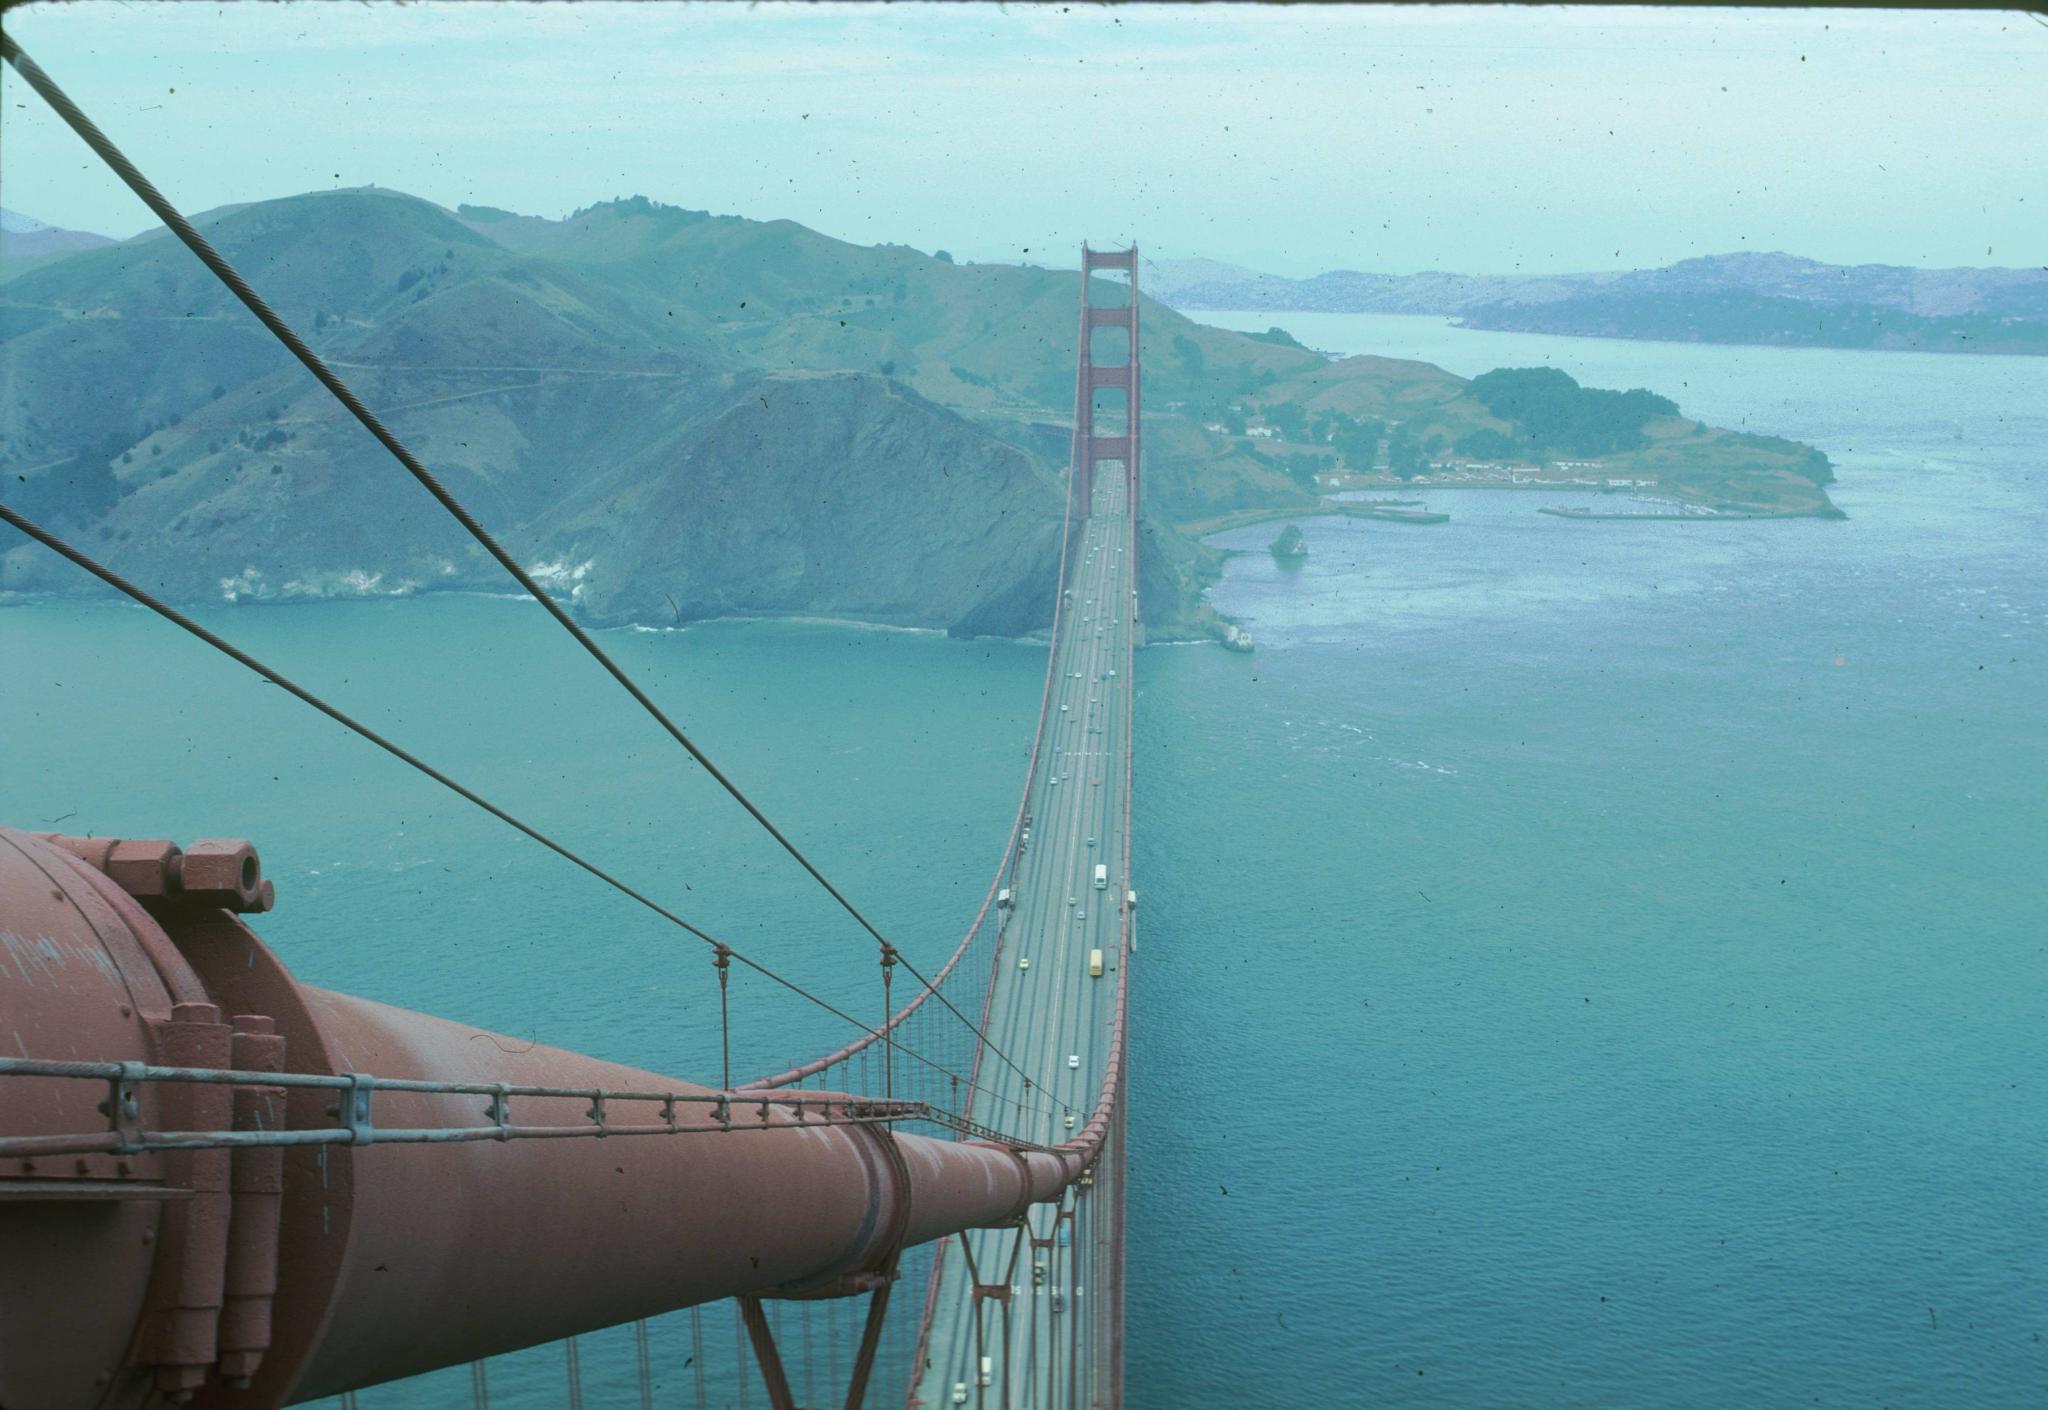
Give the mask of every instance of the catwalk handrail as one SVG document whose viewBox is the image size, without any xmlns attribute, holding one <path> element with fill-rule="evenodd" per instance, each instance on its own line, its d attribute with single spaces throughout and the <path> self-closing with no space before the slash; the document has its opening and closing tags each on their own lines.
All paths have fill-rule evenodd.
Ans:
<svg viewBox="0 0 2048 1410">
<path fill-rule="evenodd" d="M 106 1083 L 106 1130 L 72 1134 L 0 1137 L 0 1158 L 237 1148 L 436 1143 L 731 1133 L 808 1126 L 885 1125 L 909 1121 L 929 1122 L 1017 1151 L 1044 1150 L 925 1101 L 880 1100 L 840 1093 L 784 1093 L 745 1088 L 717 1091 L 648 1091 L 388 1078 L 362 1073 L 321 1074 L 155 1065 L 148 1063 L 0 1058 L 0 1077 L 68 1079 Z M 156 1132 L 140 1126 L 138 1088 L 151 1082 L 284 1089 L 324 1089 L 346 1094 L 329 1112 L 338 1124 L 324 1127 Z M 374 1122 L 374 1095 L 379 1092 L 483 1097 L 486 1125 L 381 1128 Z M 588 1103 L 582 1122 L 564 1125 L 519 1124 L 512 1121 L 512 1099 L 575 1099 Z M 654 1122 L 614 1122 L 614 1105 L 658 1107 Z M 680 1107 L 705 1108 L 706 1122 L 686 1125 Z M 771 1109 L 794 1120 L 770 1121 Z"/>
</svg>

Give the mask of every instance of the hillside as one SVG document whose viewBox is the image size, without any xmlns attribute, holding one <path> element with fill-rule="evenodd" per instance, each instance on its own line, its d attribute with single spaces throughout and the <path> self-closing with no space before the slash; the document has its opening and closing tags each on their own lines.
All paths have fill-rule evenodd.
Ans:
<svg viewBox="0 0 2048 1410">
<path fill-rule="evenodd" d="M 1337 269 L 1297 280 L 1203 260 L 1148 261 L 1144 272 L 1148 289 L 1161 300 L 1178 308 L 1262 311 L 1304 311 L 1358 313 L 1455 314 L 1484 303 L 1507 300 L 1534 301 L 1563 296 L 1576 289 L 1614 276 L 1571 274 L 1541 277 L 1474 275 L 1436 271 L 1397 275 Z"/>
<path fill-rule="evenodd" d="M 1064 486 L 1024 451 L 992 439 L 967 422 L 877 374 L 772 375 L 746 380 L 711 419 L 618 463 L 541 516 L 531 532 L 591 583 L 577 600 L 601 621 L 819 612 L 897 625 L 944 626 L 963 634 L 1016 635 L 1049 628 L 1064 510 Z M 763 476 L 763 465 L 821 466 L 814 477 Z M 620 558 L 634 566 L 629 575 L 601 571 Z"/>
<path fill-rule="evenodd" d="M 660 621 L 738 613 L 838 615 L 972 632 L 1024 633 L 1043 625 L 1057 538 L 1070 415 L 1075 276 L 1011 266 L 962 266 L 900 246 L 854 247 L 789 222 L 757 222 L 624 199 L 555 222 L 469 205 L 454 213 L 396 192 L 354 189 L 225 208 L 199 218 L 211 237 L 477 513 L 529 562 L 557 565 L 579 610 L 597 621 Z M 0 285 L 0 451 L 14 472 L 7 496 L 176 598 L 266 600 L 502 585 L 425 497 L 173 239 L 161 231 L 59 258 Z M 1314 510 L 1326 474 L 1412 475 L 1459 456 L 1464 437 L 1516 431 L 1441 368 L 1370 357 L 1331 362 L 1291 341 L 1212 329 L 1146 303 L 1146 619 L 1154 635 L 1203 634 L 1217 625 L 1200 596 L 1219 559 L 1188 535 L 1233 514 Z M 1704 429 L 1675 416 L 1611 460 L 1631 466 L 1660 454 L 1669 493 L 1784 512 L 1825 512 L 1825 461 L 1806 448 Z M 74 590 L 77 577 L 26 546 L 0 556 L 0 589 Z"/>
<path fill-rule="evenodd" d="M 1838 266 L 1778 253 L 1738 253 L 1690 259 L 1652 270 L 1524 277 L 1429 272 L 1399 276 L 1337 270 L 1298 281 L 1204 261 L 1164 261 L 1148 268 L 1153 291 L 1167 302 L 1184 308 L 1456 315 L 1467 327 L 1598 337 L 1960 352 L 2048 353 L 2048 270 L 2005 268 L 1919 269 L 1884 265 Z"/>
<path fill-rule="evenodd" d="M 1497 302 L 1466 308 L 1460 322 L 1470 328 L 1596 337 L 1797 347 L 1806 346 L 1900 351 L 2048 355 L 2048 317 L 1998 316 L 1986 313 L 1928 315 L 1867 303 L 1826 302 L 1740 290 L 1673 291 L 1634 293 L 1612 288 L 1544 303 Z"/>
<path fill-rule="evenodd" d="M 66 254 L 114 243 L 108 237 L 89 232 L 53 227 L 12 210 L 0 209 L 0 281 Z"/>
</svg>

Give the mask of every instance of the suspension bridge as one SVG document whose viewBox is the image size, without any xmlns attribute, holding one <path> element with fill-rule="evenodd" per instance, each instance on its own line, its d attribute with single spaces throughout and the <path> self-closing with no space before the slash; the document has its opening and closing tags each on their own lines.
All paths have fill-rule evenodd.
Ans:
<svg viewBox="0 0 2048 1410">
<path fill-rule="evenodd" d="M 3 504 L 0 519 L 671 924 L 704 948 L 728 1056 L 716 1082 L 691 1083 L 517 1040 L 479 1044 L 475 1027 L 301 984 L 248 921 L 277 903 L 256 847 L 237 838 L 192 842 L 0 832 L 0 1242 L 0 1404 L 16 1410 L 376 1404 L 374 1386 L 466 1365 L 471 1402 L 488 1407 L 494 1357 L 559 1345 L 561 1402 L 580 1409 L 598 1332 L 628 1327 L 640 1405 L 971 1406 L 985 1410 L 1068 1410 L 1122 1405 L 1127 1035 L 1139 894 L 1131 870 L 1133 667 L 1139 633 L 1140 373 L 1137 251 L 1083 251 L 1066 521 L 1036 738 L 999 867 L 959 945 L 927 974 L 879 929 L 528 573 L 11 38 L 4 58 L 376 439 L 875 943 L 881 994 L 873 1023 L 723 941 Z M 843 1047 L 777 1074 L 734 1080 L 725 994 L 737 965 L 828 1011 L 850 1029 Z"/>
</svg>

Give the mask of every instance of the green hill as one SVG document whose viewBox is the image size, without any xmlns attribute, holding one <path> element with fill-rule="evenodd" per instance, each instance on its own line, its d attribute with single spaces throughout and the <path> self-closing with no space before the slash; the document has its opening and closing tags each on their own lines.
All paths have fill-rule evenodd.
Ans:
<svg viewBox="0 0 2048 1410">
<path fill-rule="evenodd" d="M 1023 632 L 1044 625 L 1070 426 L 1076 305 L 1073 274 L 1011 266 L 963 266 L 900 246 L 857 247 L 785 221 L 756 222 L 625 199 L 556 222 L 469 205 L 454 213 L 396 192 L 356 189 L 220 209 L 199 218 L 209 236 L 503 538 L 529 561 L 580 566 L 573 599 L 595 621 L 656 620 L 737 612 L 827 613 L 968 631 Z M 176 596 L 268 599 L 502 585 L 425 497 L 165 231 L 49 261 L 0 283 L 0 452 L 13 472 L 6 496 Z M 1219 558 L 1188 534 L 1236 514 L 1314 511 L 1319 471 L 1411 472 L 1482 430 L 1513 443 L 1517 427 L 1441 368 L 1371 357 L 1332 362 L 1295 344 L 1204 327 L 1148 300 L 1144 312 L 1147 620 L 1155 634 L 1201 633 L 1214 623 L 1199 597 Z M 1620 459 L 1657 467 L 1672 493 L 1805 513 L 1827 506 L 1806 447 L 1706 430 L 1673 416 Z M 0 588 L 68 589 L 78 578 L 28 547 L 0 555 Z"/>
<path fill-rule="evenodd" d="M 1742 290 L 1661 291 L 1598 290 L 1542 304 L 1490 303 L 1465 310 L 1462 325 L 1474 328 L 1597 337 L 1801 347 L 1807 346 L 1905 351 L 2048 355 L 2048 320 L 2035 310 L 2048 301 L 2048 292 L 2020 288 L 2009 301 L 2024 314 L 1978 311 L 1932 315 L 1899 308 L 1847 301 L 1827 303 Z"/>
</svg>

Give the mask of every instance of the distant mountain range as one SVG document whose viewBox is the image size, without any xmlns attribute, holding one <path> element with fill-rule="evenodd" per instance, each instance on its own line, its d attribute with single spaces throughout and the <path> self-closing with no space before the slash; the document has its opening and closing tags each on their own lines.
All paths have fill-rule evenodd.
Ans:
<svg viewBox="0 0 2048 1410">
<path fill-rule="evenodd" d="M 2048 354 L 2048 270 L 2011 268 L 1918 269 L 1885 265 L 1837 266 L 1779 253 L 1739 253 L 1690 259 L 1654 270 L 1535 276 L 1473 275 L 1433 272 L 1397 276 L 1338 270 L 1303 279 L 1284 278 L 1204 259 L 1149 261 L 1144 275 L 1147 291 L 1172 306 L 1189 309 L 1451 315 L 1470 328 L 1616 338 L 1953 352 Z"/>
<path fill-rule="evenodd" d="M 449 210 L 399 192 L 357 188 L 226 207 L 194 218 L 214 242 L 522 559 L 553 580 L 590 621 L 663 623 L 724 615 L 829 615 L 982 634 L 1024 634 L 1047 625 L 1058 555 L 1073 397 L 1074 272 L 964 264 L 897 245 L 852 246 L 790 222 L 721 217 L 632 197 L 553 221 L 478 205 Z M 159 230 L 72 253 L 0 260 L 0 493 L 166 595 L 182 601 L 270 601 L 504 586 L 490 565 L 175 238 Z M 1519 401 L 1475 396 L 1473 384 L 1431 365 L 1365 356 L 1334 363 L 1290 340 L 1217 330 L 1148 300 L 1144 315 L 1148 457 L 1140 571 L 1148 629 L 1172 637 L 1216 629 L 1200 592 L 1221 559 L 1196 536 L 1246 515 L 1314 512 L 1320 471 L 1414 475 L 1461 443 L 1529 457 L 1575 453 L 1596 434 L 1618 473 L 1656 475 L 1671 494 L 1758 513 L 1828 513 L 1826 456 L 1795 442 L 1703 427 L 1663 402 L 1545 386 Z M 80 591 L 80 575 L 38 548 L 0 541 L 0 591 Z"/>
<path fill-rule="evenodd" d="M 0 258 L 12 262 L 31 261 L 115 243 L 111 238 L 93 233 L 56 228 L 16 212 L 0 208 Z"/>
</svg>

